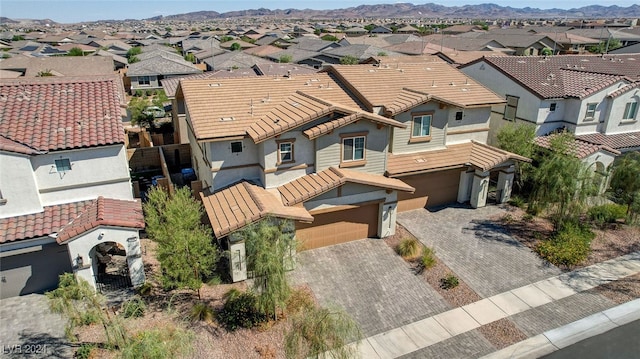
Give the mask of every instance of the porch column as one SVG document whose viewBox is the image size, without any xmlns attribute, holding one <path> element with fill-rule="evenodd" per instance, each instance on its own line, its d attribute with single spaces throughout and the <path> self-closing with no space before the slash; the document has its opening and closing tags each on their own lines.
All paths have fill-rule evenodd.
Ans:
<svg viewBox="0 0 640 359">
<path fill-rule="evenodd" d="M 461 172 L 458 192 L 457 201 L 459 203 L 464 203 L 470 200 L 471 195 L 471 191 L 473 184 L 474 172 Z"/>
<path fill-rule="evenodd" d="M 229 240 L 229 257 L 230 273 L 233 283 L 243 281 L 247 279 L 246 254 L 245 245 L 244 241 L 234 241 Z"/>
<path fill-rule="evenodd" d="M 514 177 L 515 168 L 513 165 L 505 169 L 500 170 L 497 185 L 497 203 L 505 203 L 510 199 L 511 195 Z"/>
<path fill-rule="evenodd" d="M 484 172 L 477 169 L 474 174 L 473 182 L 470 201 L 472 207 L 474 208 L 485 207 L 488 193 L 489 183 L 489 172 Z"/>
<path fill-rule="evenodd" d="M 140 246 L 140 240 L 136 235 L 131 237 L 127 238 L 127 263 L 129 271 L 129 274 L 133 288 L 143 284 L 145 282 L 144 265 L 142 259 L 142 254 Z"/>
</svg>

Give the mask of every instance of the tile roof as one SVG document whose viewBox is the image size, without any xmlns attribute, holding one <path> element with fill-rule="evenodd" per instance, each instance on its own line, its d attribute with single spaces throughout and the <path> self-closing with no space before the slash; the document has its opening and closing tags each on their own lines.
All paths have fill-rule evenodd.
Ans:
<svg viewBox="0 0 640 359">
<path fill-rule="evenodd" d="M 42 212 L 5 218 L 0 218 L 0 243 L 10 242 L 20 240 L 46 236 L 57 232 L 80 214 L 92 201 L 83 201 L 44 207 Z"/>
<path fill-rule="evenodd" d="M 302 207 L 285 207 L 276 196 L 260 186 L 244 181 L 212 194 L 201 193 L 201 197 L 216 238 L 221 238 L 243 227 L 268 216 L 312 222 L 314 218 Z"/>
<path fill-rule="evenodd" d="M 100 225 L 133 228 L 144 228 L 144 221 L 141 204 L 137 201 L 118 200 L 99 197 L 98 199 L 82 201 L 43 207 L 42 212 L 5 218 L 0 218 L 0 243 L 22 240 L 57 234 L 56 238 L 59 244 L 63 242 Z"/>
<path fill-rule="evenodd" d="M 81 76 L 104 75 L 109 75 L 113 74 L 114 68 L 113 59 L 96 56 L 72 57 L 35 57 L 18 56 L 0 61 L 0 69 L 8 70 L 11 69 L 25 69 L 25 77 L 37 77 L 40 72 L 49 70 L 58 74 L 57 76 Z"/>
<path fill-rule="evenodd" d="M 137 201 L 111 199 L 100 196 L 85 207 L 80 214 L 58 232 L 56 239 L 58 243 L 63 243 L 81 234 L 100 226 L 106 226 L 132 228 L 143 229 L 145 225 L 141 202 Z"/>
<path fill-rule="evenodd" d="M 25 145 L 12 140 L 0 134 L 0 151 L 4 151 L 17 153 L 30 155 L 43 153 L 34 149 Z"/>
<path fill-rule="evenodd" d="M 483 171 L 487 171 L 504 162 L 510 160 L 515 160 L 527 162 L 531 161 L 530 159 L 484 144 L 474 141 L 464 143 L 451 145 L 444 149 L 427 151 L 416 153 L 394 155 L 390 154 L 388 158 L 387 175 L 392 177 L 396 177 L 444 169 L 454 167 L 458 167 L 471 165 Z"/>
<path fill-rule="evenodd" d="M 370 109 L 377 106 L 389 107 L 394 106 L 406 96 L 406 89 L 428 94 L 450 103 L 456 103 L 463 107 L 478 106 L 488 106 L 492 104 L 504 103 L 504 99 L 447 63 L 438 61 L 427 64 L 415 63 L 373 67 L 368 65 L 335 65 L 328 70 L 334 72 L 352 87 L 366 100 Z"/>
<path fill-rule="evenodd" d="M 415 192 L 414 188 L 399 180 L 379 175 L 371 174 L 357 171 L 331 167 L 320 172 L 306 175 L 279 187 L 278 190 L 282 196 L 282 200 L 285 205 L 292 206 L 303 202 L 343 185 L 347 182 L 357 183 L 367 185 L 407 192 Z"/>
<path fill-rule="evenodd" d="M 406 125 L 395 120 L 377 115 L 372 113 L 364 112 L 355 112 L 351 110 L 345 109 L 338 106 L 334 106 L 338 112 L 345 112 L 349 114 L 317 125 L 308 129 L 303 132 L 309 139 L 314 139 L 330 132 L 334 130 L 363 119 L 365 119 L 381 125 L 391 126 L 401 128 L 406 128 Z"/>
<path fill-rule="evenodd" d="M 200 140 L 207 139 L 243 136 L 247 135 L 249 127 L 299 92 L 304 94 L 349 108 L 362 110 L 360 103 L 330 75 L 325 73 L 303 74 L 286 78 L 261 77 L 228 79 L 182 81 L 177 96 L 184 95 L 185 101 L 196 138 Z"/>
<path fill-rule="evenodd" d="M 634 81 L 640 80 L 640 55 L 607 55 L 603 56 L 589 55 L 562 55 L 546 57 L 540 56 L 528 56 L 486 57 L 462 66 L 463 68 L 482 60 L 502 72 L 513 80 L 521 84 L 538 96 L 542 98 L 573 97 L 580 97 L 601 90 L 611 84 L 627 79 Z"/>
<path fill-rule="evenodd" d="M 612 98 L 615 98 L 636 88 L 640 87 L 640 81 L 637 81 L 623 86 L 607 95 L 608 96 Z"/>
<path fill-rule="evenodd" d="M 575 138 L 574 141 L 573 146 L 570 150 L 571 154 L 579 159 L 583 159 L 599 151 L 606 151 L 618 156 L 620 152 L 610 147 L 585 141 L 579 138 Z M 551 148 L 551 140 L 554 135 L 547 135 L 545 136 L 540 136 L 535 138 L 535 142 L 538 146 L 549 149 Z"/>
<path fill-rule="evenodd" d="M 127 77 L 135 76 L 158 75 L 192 74 L 203 72 L 201 70 L 191 63 L 179 57 L 180 58 L 164 54 L 160 54 L 146 59 L 140 59 L 140 61 L 129 65 L 127 73 Z"/>
<path fill-rule="evenodd" d="M 615 134 L 608 134 L 596 133 L 576 136 L 578 139 L 598 145 L 602 145 L 617 150 L 623 150 L 636 148 L 640 148 L 640 130 L 635 132 L 631 132 Z"/>
<path fill-rule="evenodd" d="M 118 89 L 118 80 L 114 76 L 99 78 L 48 77 L 10 80 L 4 79 L 0 82 L 0 133 L 6 138 L 40 151 L 49 151 L 124 143 L 124 134 L 120 107 L 122 99 Z"/>
<path fill-rule="evenodd" d="M 174 98 L 180 82 L 181 80 L 196 80 L 218 78 L 252 77 L 258 76 L 252 69 L 239 69 L 230 72 L 226 70 L 209 71 L 195 74 L 166 78 L 161 80 L 161 83 L 168 98 Z"/>
</svg>

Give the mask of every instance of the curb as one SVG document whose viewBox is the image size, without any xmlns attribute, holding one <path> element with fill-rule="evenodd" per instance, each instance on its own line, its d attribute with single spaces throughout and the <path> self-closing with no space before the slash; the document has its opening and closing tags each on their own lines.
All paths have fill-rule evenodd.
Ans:
<svg viewBox="0 0 640 359">
<path fill-rule="evenodd" d="M 564 348 L 581 341 L 601 334 L 610 330 L 640 319 L 640 299 L 636 299 L 631 301 L 573 322 L 561 327 L 550 330 L 495 352 L 482 357 L 482 359 L 529 358 L 538 358 Z"/>
</svg>

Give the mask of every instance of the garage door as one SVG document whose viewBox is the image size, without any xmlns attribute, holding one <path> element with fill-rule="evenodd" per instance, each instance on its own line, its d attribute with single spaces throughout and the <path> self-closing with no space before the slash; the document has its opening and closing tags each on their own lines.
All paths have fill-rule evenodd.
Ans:
<svg viewBox="0 0 640 359">
<path fill-rule="evenodd" d="M 313 223 L 296 223 L 296 237 L 301 245 L 303 250 L 317 248 L 375 236 L 377 235 L 378 213 L 379 204 L 373 204 L 351 209 L 338 211 L 315 215 Z"/>
<path fill-rule="evenodd" d="M 411 176 L 401 178 L 402 181 L 408 184 L 416 189 L 413 194 L 405 192 L 398 192 L 398 212 L 406 211 L 421 208 L 438 206 L 449 203 L 455 202 L 457 198 L 461 169 L 451 170 Z"/>
<path fill-rule="evenodd" d="M 62 246 L 55 244 L 46 244 L 39 247 L 33 247 L 36 251 L 4 257 L 0 258 L 0 298 L 5 298 L 41 292 L 56 288 L 58 283 L 58 276 L 63 273 L 71 271 L 70 261 L 67 246 Z"/>
</svg>

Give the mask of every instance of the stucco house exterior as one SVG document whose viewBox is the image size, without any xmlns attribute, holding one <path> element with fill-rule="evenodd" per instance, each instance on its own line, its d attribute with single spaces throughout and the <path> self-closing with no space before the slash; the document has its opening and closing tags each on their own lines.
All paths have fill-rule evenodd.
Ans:
<svg viewBox="0 0 640 359">
<path fill-rule="evenodd" d="M 491 175 L 497 178 L 496 200 L 501 203 L 509 198 L 515 160 L 527 159 L 486 145 L 491 106 L 505 102 L 502 98 L 444 62 L 437 61 L 429 64 L 400 64 L 392 66 L 355 65 L 330 67 L 322 73 L 276 77 L 194 80 L 182 80 L 176 94 L 176 100 L 183 104 L 192 152 L 192 161 L 204 188 L 202 199 L 216 238 L 227 243 L 231 256 L 233 280 L 243 280 L 244 243 L 227 240 L 233 232 L 266 216 L 294 219 L 297 238 L 305 250 L 368 237 L 385 237 L 394 233 L 396 213 L 401 211 L 456 202 L 470 202 L 474 208 L 486 205 Z"/>
<path fill-rule="evenodd" d="M 102 268 L 99 264 L 100 249 L 115 248 L 125 252 L 129 279 L 134 286 L 145 281 L 140 254 L 138 230 L 144 227 L 140 203 L 133 200 L 124 140 L 121 111 L 122 97 L 120 80 L 113 76 L 98 77 L 50 77 L 0 81 L 0 212 L 0 269 L 1 275 L 0 294 L 2 298 L 44 291 L 56 287 L 59 273 L 74 272 L 96 286 L 95 278 Z"/>
</svg>

